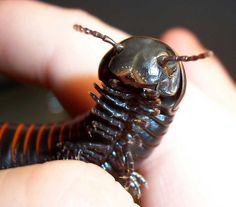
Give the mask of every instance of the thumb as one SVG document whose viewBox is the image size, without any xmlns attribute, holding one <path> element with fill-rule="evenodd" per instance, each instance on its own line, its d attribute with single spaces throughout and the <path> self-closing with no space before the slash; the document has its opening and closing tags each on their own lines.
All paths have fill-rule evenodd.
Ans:
<svg viewBox="0 0 236 207">
<path fill-rule="evenodd" d="M 25 206 L 44 207 L 58 207 L 71 206 L 75 207 L 77 206 L 106 207 L 110 206 L 114 207 L 127 206 L 133 207 L 138 205 L 133 203 L 133 199 L 118 182 L 115 182 L 114 178 L 100 168 L 94 165 L 85 163 L 78 161 L 54 161 L 47 163 L 24 167 L 5 170 L 0 171 L 0 177 L 1 189 L 0 200 L 1 206 L 13 206 L 21 207 Z"/>
</svg>

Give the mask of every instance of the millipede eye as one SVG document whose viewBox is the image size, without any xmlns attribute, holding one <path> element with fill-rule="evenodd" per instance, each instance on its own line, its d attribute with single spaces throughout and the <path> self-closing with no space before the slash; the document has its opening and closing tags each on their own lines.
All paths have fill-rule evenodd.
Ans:
<svg viewBox="0 0 236 207">
<path fill-rule="evenodd" d="M 173 63 L 172 61 L 166 62 L 164 65 L 163 62 L 164 60 L 169 57 L 166 53 L 165 55 L 162 55 L 157 58 L 157 63 L 160 65 L 167 77 L 171 77 L 176 70 L 177 70 L 176 68 L 176 64 L 175 62 Z"/>
</svg>

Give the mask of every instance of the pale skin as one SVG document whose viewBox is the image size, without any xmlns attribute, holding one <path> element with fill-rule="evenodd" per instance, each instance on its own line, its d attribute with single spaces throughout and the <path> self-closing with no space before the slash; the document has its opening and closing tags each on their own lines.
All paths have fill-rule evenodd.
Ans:
<svg viewBox="0 0 236 207">
<path fill-rule="evenodd" d="M 162 143 L 148 159 L 144 161 L 139 171 L 148 180 L 149 188 L 144 190 L 140 206 L 145 207 L 198 207 L 235 206 L 236 202 L 234 197 L 236 184 L 235 171 L 236 144 L 234 128 L 236 121 L 236 94 L 235 85 L 229 77 L 220 61 L 215 56 L 204 60 L 185 64 L 188 82 L 187 92 L 174 121 Z M 74 116 L 88 110 L 93 104 L 86 92 L 93 89 L 92 83 L 97 81 L 97 70 L 99 62 L 106 52 L 111 46 L 95 38 L 74 31 L 72 27 L 75 22 L 108 35 L 118 42 L 129 36 L 124 33 L 107 25 L 96 18 L 80 10 L 69 10 L 51 6 L 37 2 L 27 1 L 1 1 L 0 6 L 0 72 L 17 80 L 39 85 L 48 88 L 54 92 L 68 111 Z M 0 171 L 0 206 L 46 206 L 54 207 L 77 206 L 135 206 L 130 195 L 107 173 L 97 166 L 77 161 L 56 161 L 47 163 Z M 195 36 L 187 30 L 179 28 L 169 29 L 160 39 L 170 45 L 178 54 L 185 55 L 197 54 L 206 50 Z"/>
</svg>

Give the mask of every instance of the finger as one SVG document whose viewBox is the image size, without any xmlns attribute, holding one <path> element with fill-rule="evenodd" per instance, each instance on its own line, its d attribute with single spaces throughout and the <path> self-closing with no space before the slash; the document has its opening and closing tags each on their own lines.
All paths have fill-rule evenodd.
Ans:
<svg viewBox="0 0 236 207">
<path fill-rule="evenodd" d="M 0 71 L 12 77 L 33 83 L 45 86 L 53 90 L 62 102 L 71 113 L 75 114 L 89 109 L 92 103 L 91 99 L 88 95 L 88 91 L 93 90 L 92 83 L 97 80 L 98 65 L 103 56 L 111 46 L 103 41 L 85 34 L 77 32 L 73 29 L 73 25 L 77 23 L 111 36 L 116 41 L 120 41 L 126 37 L 125 33 L 120 32 L 105 24 L 96 18 L 80 10 L 65 9 L 38 2 L 28 1 L 1 1 L 0 6 Z"/>
<path fill-rule="evenodd" d="M 234 166 L 236 153 L 234 148 L 236 141 L 233 135 L 236 121 L 235 117 L 231 116 L 212 100 L 207 97 L 204 93 L 190 83 L 188 86 L 191 93 L 186 97 L 177 113 L 174 121 L 159 147 L 154 150 L 154 152 L 142 165 L 143 173 L 149 185 L 149 189 L 144 189 L 143 198 L 141 206 L 149 207 L 153 206 L 168 207 L 175 207 L 179 206 L 184 207 L 194 206 L 209 207 L 230 205 L 235 206 L 234 187 L 236 184 L 235 174 L 236 170 Z"/>
<path fill-rule="evenodd" d="M 28 206 L 53 207 L 74 206 L 72 207 L 81 206 L 101 207 L 110 206 L 127 206 L 138 207 L 133 202 L 132 198 L 123 188 L 120 184 L 113 179 L 114 178 L 97 166 L 77 161 L 55 161 L 48 163 L 0 171 L 0 177 L 1 189 L 0 200 L 1 206 L 15 206 L 19 207 Z"/>
<path fill-rule="evenodd" d="M 187 79 L 191 81 L 205 93 L 210 97 L 214 99 L 221 104 L 226 107 L 233 112 L 236 112 L 235 108 L 236 102 L 236 89 L 235 85 L 232 80 L 227 73 L 225 69 L 216 56 L 217 54 L 213 56 L 202 60 L 193 62 L 185 63 L 184 64 L 187 75 Z M 190 55 L 197 54 L 203 52 L 207 50 L 193 34 L 189 30 L 179 28 L 175 28 L 171 29 L 162 35 L 162 40 L 171 46 L 178 54 L 183 55 Z"/>
<path fill-rule="evenodd" d="M 235 140 L 232 136 L 234 132 L 235 118 L 232 113 L 225 112 L 225 102 L 222 102 L 223 107 L 216 103 L 219 101 L 217 94 L 209 94 L 211 85 L 203 84 L 201 79 L 194 79 L 198 76 L 207 74 L 211 71 L 205 72 L 212 64 L 216 71 L 222 74 L 221 86 L 232 88 L 229 90 L 234 90 L 229 80 L 223 78 L 225 73 L 223 69 L 217 66 L 219 63 L 217 59 L 209 60 L 202 61 L 201 73 L 198 74 L 198 69 L 191 66 L 196 63 L 200 64 L 201 61 L 185 64 L 189 82 L 186 96 L 177 113 L 174 121 L 164 138 L 161 145 L 157 148 L 151 156 L 142 163 L 141 169 L 149 185 L 149 189 L 144 189 L 141 205 L 148 207 L 155 206 L 168 207 L 179 206 L 183 207 L 188 206 L 220 206 L 236 204 L 233 194 L 234 190 L 232 186 L 236 184 L 235 175 L 235 170 L 232 165 L 235 161 L 235 151 L 233 146 L 235 146 Z M 186 54 L 181 52 L 181 46 L 187 48 L 191 46 L 199 50 L 196 52 L 202 52 L 204 48 L 200 46 L 196 38 L 186 30 L 175 29 L 169 31 L 164 35 L 163 40 L 179 51 L 179 54 Z M 213 80 L 209 79 L 209 83 L 218 88 L 215 76 Z M 179 39 L 175 38 L 176 42 L 173 39 L 179 35 Z M 228 101 L 230 97 L 226 96 Z M 212 62 L 209 65 L 208 61 Z"/>
</svg>

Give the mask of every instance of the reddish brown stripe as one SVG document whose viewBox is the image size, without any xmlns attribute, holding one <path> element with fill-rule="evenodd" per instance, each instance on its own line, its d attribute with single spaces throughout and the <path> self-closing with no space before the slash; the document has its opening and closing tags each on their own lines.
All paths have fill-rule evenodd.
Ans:
<svg viewBox="0 0 236 207">
<path fill-rule="evenodd" d="M 48 152 L 51 153 L 52 145 L 53 133 L 56 126 L 56 124 L 53 124 L 50 128 L 50 129 L 47 142 Z"/>
<path fill-rule="evenodd" d="M 26 156 L 28 148 L 28 143 L 31 136 L 31 134 L 33 130 L 35 127 L 34 123 L 33 125 L 32 123 L 28 128 L 26 133 L 23 145 L 23 156 L 25 161 L 26 157 Z"/>
<path fill-rule="evenodd" d="M 4 123 L 1 127 L 0 132 L 0 140 L 1 140 L 5 131 L 9 124 L 8 123 Z"/>
<path fill-rule="evenodd" d="M 14 164 L 15 162 L 15 155 L 14 151 L 15 153 L 15 149 L 20 133 L 24 126 L 24 124 L 19 124 L 16 129 L 11 143 L 11 160 Z"/>
<path fill-rule="evenodd" d="M 45 124 L 44 124 L 40 126 L 36 139 L 36 155 L 39 160 L 40 149 L 40 145 L 42 137 L 43 132 L 46 126 Z"/>
<path fill-rule="evenodd" d="M 63 123 L 60 128 L 59 137 L 59 142 L 62 142 L 63 140 L 63 134 L 65 126 Z"/>
</svg>

